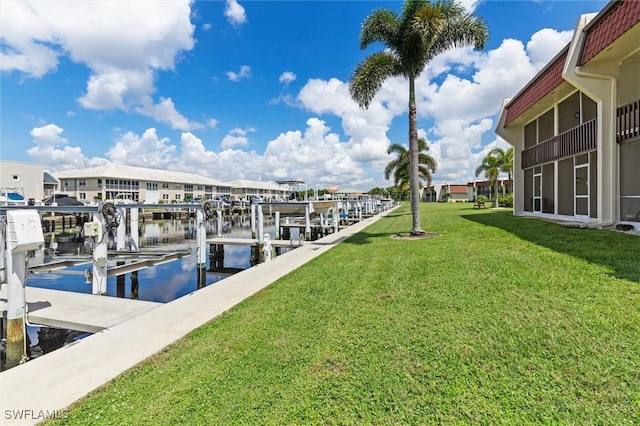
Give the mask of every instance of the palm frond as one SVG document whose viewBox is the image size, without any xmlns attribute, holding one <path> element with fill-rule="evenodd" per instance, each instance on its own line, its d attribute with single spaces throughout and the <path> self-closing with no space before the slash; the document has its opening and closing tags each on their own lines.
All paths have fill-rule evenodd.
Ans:
<svg viewBox="0 0 640 426">
<path fill-rule="evenodd" d="M 394 56 L 386 52 L 377 52 L 367 57 L 363 62 L 358 65 L 349 81 L 349 91 L 352 99 L 358 103 L 361 108 L 367 108 L 386 79 L 392 76 L 399 75 L 399 64 Z"/>
<path fill-rule="evenodd" d="M 388 47 L 393 48 L 397 43 L 398 30 L 400 23 L 398 15 L 394 12 L 388 9 L 379 9 L 371 13 L 362 24 L 360 36 L 360 48 L 364 49 L 373 43 L 380 42 Z"/>
</svg>

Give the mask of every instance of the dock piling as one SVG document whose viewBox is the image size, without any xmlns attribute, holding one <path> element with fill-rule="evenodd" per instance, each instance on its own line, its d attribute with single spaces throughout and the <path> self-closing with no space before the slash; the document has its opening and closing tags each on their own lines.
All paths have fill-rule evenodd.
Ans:
<svg viewBox="0 0 640 426">
<path fill-rule="evenodd" d="M 197 264 L 197 288 L 199 289 L 206 286 L 206 231 L 204 223 L 204 212 L 199 209 L 196 212 L 196 232 L 197 244 L 196 248 Z"/>
</svg>

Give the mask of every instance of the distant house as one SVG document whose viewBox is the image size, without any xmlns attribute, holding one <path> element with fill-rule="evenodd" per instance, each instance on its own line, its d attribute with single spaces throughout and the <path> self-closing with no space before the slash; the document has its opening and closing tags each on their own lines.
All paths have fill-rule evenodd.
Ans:
<svg viewBox="0 0 640 426">
<path fill-rule="evenodd" d="M 474 181 L 463 184 L 436 184 L 423 189 L 421 200 L 427 202 L 447 201 L 452 202 L 470 202 L 474 201 L 478 195 L 484 195 L 492 200 L 495 188 L 489 181 Z M 499 194 L 507 194 L 511 193 L 512 186 L 508 179 L 498 179 Z"/>
<path fill-rule="evenodd" d="M 514 147 L 514 214 L 575 221 L 594 226 L 609 226 L 621 221 L 640 221 L 640 73 L 640 1 L 611 1 L 597 14 L 583 15 L 578 19 L 572 41 L 561 51 L 513 98 L 503 104 L 496 132 Z"/>
<path fill-rule="evenodd" d="M 44 169 L 43 165 L 38 164 L 10 161 L 0 161 L 0 187 L 5 192 L 10 192 L 14 190 L 23 195 L 25 199 L 41 200 L 46 197 L 52 194 L 58 185 L 58 181 L 53 174 Z"/>
<path fill-rule="evenodd" d="M 228 184 L 230 188 L 230 195 L 232 199 L 250 201 L 255 197 L 260 197 L 263 201 L 276 200 L 280 201 L 286 198 L 289 188 L 284 187 L 274 182 L 263 182 L 239 179 L 229 182 Z"/>
</svg>

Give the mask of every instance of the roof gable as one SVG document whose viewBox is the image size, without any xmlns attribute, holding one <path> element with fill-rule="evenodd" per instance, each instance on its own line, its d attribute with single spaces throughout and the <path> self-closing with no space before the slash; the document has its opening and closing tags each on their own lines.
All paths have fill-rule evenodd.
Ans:
<svg viewBox="0 0 640 426">
<path fill-rule="evenodd" d="M 583 65 L 591 60 L 599 53 L 629 30 L 640 21 L 640 1 L 612 1 L 585 27 L 584 31 L 586 38 L 578 63 L 579 65 Z"/>
</svg>

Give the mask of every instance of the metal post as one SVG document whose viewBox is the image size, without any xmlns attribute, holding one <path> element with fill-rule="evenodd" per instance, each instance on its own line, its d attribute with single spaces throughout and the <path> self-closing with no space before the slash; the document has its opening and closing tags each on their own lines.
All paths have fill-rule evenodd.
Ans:
<svg viewBox="0 0 640 426">
<path fill-rule="evenodd" d="M 131 250 L 139 251 L 139 245 L 139 212 L 138 207 L 130 208 L 130 230 L 131 246 Z"/>
<path fill-rule="evenodd" d="M 256 209 L 256 205 L 252 203 L 250 207 L 251 213 L 250 219 L 251 227 L 251 238 L 254 239 L 256 238 L 256 225 L 255 221 Z"/>
<path fill-rule="evenodd" d="M 16 366 L 21 363 L 26 355 L 26 336 L 25 323 L 26 307 L 25 288 L 24 284 L 26 277 L 26 252 L 11 253 L 8 249 L 7 254 L 6 268 L 7 278 L 7 319 L 6 352 L 6 365 L 7 369 Z"/>
<path fill-rule="evenodd" d="M 310 240 L 311 235 L 310 220 L 310 205 L 307 203 L 305 207 L 305 240 Z"/>
<path fill-rule="evenodd" d="M 277 240 L 281 239 L 280 238 L 280 213 L 281 212 L 277 211 L 275 213 L 275 231 L 274 238 Z"/>
<path fill-rule="evenodd" d="M 27 360 L 26 335 L 25 325 L 26 321 L 26 299 L 25 290 L 27 271 L 27 252 L 39 249 L 44 242 L 44 237 L 41 225 L 41 218 L 36 210 L 14 211 L 7 211 L 6 239 L 7 245 L 5 266 L 7 279 L 7 321 L 6 344 L 6 364 L 7 368 L 13 367 Z"/>
<path fill-rule="evenodd" d="M 206 230 L 204 224 L 204 212 L 200 209 L 196 209 L 196 234 L 197 244 L 196 248 L 197 262 L 197 288 L 202 288 L 206 286 Z"/>
<path fill-rule="evenodd" d="M 270 234 L 265 232 L 263 240 L 264 241 L 264 245 L 262 249 L 263 253 L 264 262 L 267 263 L 271 262 L 272 258 L 272 248 L 270 238 Z"/>
<path fill-rule="evenodd" d="M 219 238 L 222 237 L 223 216 L 222 211 L 223 210 L 218 210 L 216 211 L 217 219 L 217 224 L 218 236 Z"/>
<path fill-rule="evenodd" d="M 98 223 L 98 231 L 97 236 L 95 236 L 93 251 L 93 263 L 92 286 L 92 294 L 102 295 L 106 293 L 107 283 L 107 263 L 108 241 L 107 233 L 105 227 L 105 221 L 101 211 L 95 213 L 93 221 Z"/>
<path fill-rule="evenodd" d="M 262 207 L 263 206 L 259 205 L 257 207 L 258 229 L 258 241 L 260 245 L 262 245 L 264 241 L 263 231 L 264 229 L 264 219 Z"/>
<path fill-rule="evenodd" d="M 116 208 L 121 218 L 116 230 L 116 250 L 119 251 L 126 249 L 126 211 L 127 209 L 121 205 Z"/>
</svg>

